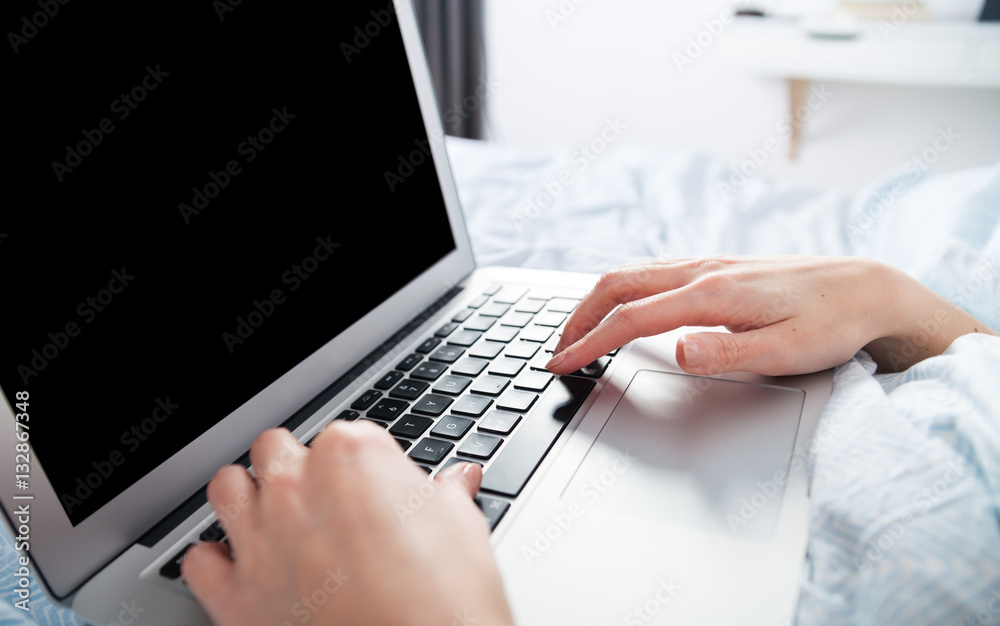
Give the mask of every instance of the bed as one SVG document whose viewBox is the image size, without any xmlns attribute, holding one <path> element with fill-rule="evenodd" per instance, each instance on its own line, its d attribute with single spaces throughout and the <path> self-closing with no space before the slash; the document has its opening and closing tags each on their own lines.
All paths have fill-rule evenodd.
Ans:
<svg viewBox="0 0 1000 626">
<path fill-rule="evenodd" d="M 448 138 L 448 147 L 477 263 L 598 272 L 629 261 L 719 253 L 746 254 L 791 253 L 868 256 L 899 267 L 995 329 L 1000 328 L 1000 164 L 940 175 L 910 166 L 885 174 L 854 197 L 753 177 L 737 178 L 722 160 L 708 155 L 622 145 L 588 157 L 573 151 L 516 149 L 487 143 Z M 810 475 L 812 503 L 810 538 L 801 587 L 797 624 L 985 624 L 1000 619 L 1000 338 L 972 334 L 956 341 L 943 356 L 927 360 L 900 374 L 874 375 L 875 365 L 863 351 L 836 369 L 833 393 L 809 449 L 794 452 Z M 0 543 L 0 624 L 79 624 L 71 613 L 44 601 L 35 581 L 31 617 L 12 607 L 14 552 L 6 532 Z"/>
</svg>

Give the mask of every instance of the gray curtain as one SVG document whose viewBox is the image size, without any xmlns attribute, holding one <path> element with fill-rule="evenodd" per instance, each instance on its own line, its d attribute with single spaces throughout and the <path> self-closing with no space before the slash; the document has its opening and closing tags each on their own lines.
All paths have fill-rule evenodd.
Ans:
<svg viewBox="0 0 1000 626">
<path fill-rule="evenodd" d="M 415 7 L 446 133 L 455 136 L 478 139 L 485 137 L 485 108 L 490 89 L 486 77 L 483 0 L 414 0 Z"/>
</svg>

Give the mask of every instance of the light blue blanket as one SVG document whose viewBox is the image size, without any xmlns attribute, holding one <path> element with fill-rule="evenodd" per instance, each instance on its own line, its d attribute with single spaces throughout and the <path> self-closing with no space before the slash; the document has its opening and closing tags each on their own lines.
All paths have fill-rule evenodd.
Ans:
<svg viewBox="0 0 1000 626">
<path fill-rule="evenodd" d="M 498 264 L 597 272 L 627 261 L 718 253 L 748 254 L 779 253 L 852 254 L 872 257 L 899 267 L 995 329 L 1000 327 L 1000 165 L 933 177 L 913 168 L 888 175 L 853 199 L 752 177 L 736 189 L 719 188 L 732 174 L 721 160 L 694 154 L 616 146 L 585 164 L 574 152 L 522 151 L 449 138 L 449 150 L 478 264 Z M 946 353 L 896 375 L 873 375 L 874 364 L 863 351 L 836 371 L 833 397 L 823 413 L 810 457 L 812 524 L 798 617 L 798 624 L 1000 624 L 1000 338 L 972 335 L 957 340 Z M 30 623 L 22 612 L 12 607 L 14 550 L 5 531 L 0 544 L 0 625 Z M 46 603 L 35 581 L 31 616 L 41 624 L 78 624 L 73 616 Z"/>
</svg>

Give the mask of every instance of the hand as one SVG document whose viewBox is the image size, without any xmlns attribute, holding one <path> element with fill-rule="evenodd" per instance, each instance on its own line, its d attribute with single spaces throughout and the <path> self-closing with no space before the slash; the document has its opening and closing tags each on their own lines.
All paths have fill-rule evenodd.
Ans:
<svg viewBox="0 0 1000 626">
<path fill-rule="evenodd" d="M 569 319 L 547 369 L 564 375 L 637 338 L 664 333 L 683 326 L 724 326 L 731 333 L 699 332 L 680 338 L 676 354 L 679 366 L 692 374 L 714 374 L 739 370 L 771 375 L 790 375 L 819 371 L 846 362 L 861 348 L 867 348 L 882 370 L 899 371 L 922 359 L 942 353 L 955 338 L 969 332 L 993 332 L 973 318 L 904 273 L 877 262 L 861 258 L 788 256 L 768 257 L 721 257 L 630 265 L 605 273 Z"/>
<path fill-rule="evenodd" d="M 230 539 L 233 560 L 224 544 L 200 544 L 190 549 L 181 567 L 186 581 L 215 624 L 223 625 L 390 624 L 512 623 L 489 542 L 489 529 L 471 497 L 479 488 L 482 470 L 475 464 L 455 464 L 433 482 L 401 453 L 399 446 L 383 430 L 371 424 L 334 422 L 306 449 L 285 429 L 265 431 L 254 443 L 250 453 L 257 481 L 241 466 L 224 467 L 209 484 L 208 497 Z"/>
</svg>

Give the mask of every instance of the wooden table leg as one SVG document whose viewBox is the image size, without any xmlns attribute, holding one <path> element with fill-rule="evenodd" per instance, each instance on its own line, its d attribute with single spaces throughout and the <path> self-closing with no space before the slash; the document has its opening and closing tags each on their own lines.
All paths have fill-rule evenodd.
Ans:
<svg viewBox="0 0 1000 626">
<path fill-rule="evenodd" d="M 791 134 L 789 138 L 789 160 L 796 160 L 798 155 L 798 151 L 800 140 L 800 129 L 804 122 L 799 120 L 797 113 L 800 108 L 805 105 L 805 98 L 808 91 L 808 80 L 792 78 L 788 80 L 790 103 L 790 116 Z"/>
</svg>

